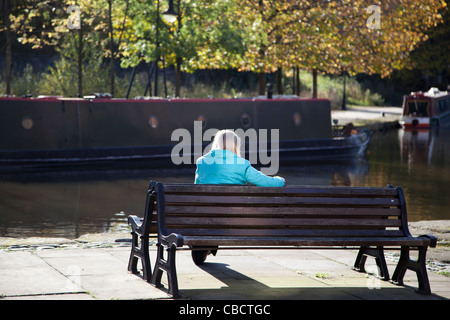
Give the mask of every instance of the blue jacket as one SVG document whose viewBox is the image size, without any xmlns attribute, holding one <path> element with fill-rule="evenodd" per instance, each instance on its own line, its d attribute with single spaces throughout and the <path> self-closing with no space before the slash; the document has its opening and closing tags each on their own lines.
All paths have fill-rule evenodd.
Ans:
<svg viewBox="0 0 450 320">
<path fill-rule="evenodd" d="M 280 187 L 284 186 L 284 179 L 281 177 L 270 177 L 252 167 L 249 161 L 243 158 L 239 157 L 231 151 L 215 149 L 198 159 L 196 163 L 197 167 L 195 175 L 195 184 L 233 184 L 244 185 L 248 183 L 258 186 L 273 187 Z"/>
</svg>

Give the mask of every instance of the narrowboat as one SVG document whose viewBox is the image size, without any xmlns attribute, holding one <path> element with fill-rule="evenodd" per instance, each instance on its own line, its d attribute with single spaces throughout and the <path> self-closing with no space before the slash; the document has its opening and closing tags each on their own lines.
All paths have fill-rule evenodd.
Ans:
<svg viewBox="0 0 450 320">
<path fill-rule="evenodd" d="M 428 129 L 431 127 L 437 127 L 449 122 L 450 118 L 450 95 L 448 91 L 440 91 L 436 88 L 432 87 L 428 92 L 412 92 L 408 95 L 405 95 L 403 101 L 403 114 L 400 123 L 404 128 L 423 129 Z"/>
<path fill-rule="evenodd" d="M 109 168 L 162 167 L 195 165 L 195 158 L 204 153 L 205 146 L 211 143 L 214 129 L 234 129 L 248 135 L 244 139 L 252 138 L 255 131 L 259 136 L 258 144 L 264 137 L 267 150 L 263 157 L 255 157 L 246 149 L 245 155 L 255 160 L 255 166 L 266 165 L 272 146 L 278 147 L 280 164 L 308 160 L 347 158 L 361 157 L 370 139 L 370 133 L 362 132 L 349 136 L 333 137 L 332 133 L 330 101 L 326 99 L 281 98 L 277 99 L 258 98 L 226 99 L 164 99 L 158 98 L 120 99 L 91 96 L 83 98 L 46 97 L 36 98 L 0 97 L 0 171 L 37 170 L 80 168 Z M 178 150 L 175 159 L 173 150 Z"/>
</svg>

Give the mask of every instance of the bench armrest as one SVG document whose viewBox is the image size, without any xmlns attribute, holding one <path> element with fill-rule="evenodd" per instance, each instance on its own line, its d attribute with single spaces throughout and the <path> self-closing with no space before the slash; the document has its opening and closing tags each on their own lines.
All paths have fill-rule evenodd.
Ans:
<svg viewBox="0 0 450 320">
<path fill-rule="evenodd" d="M 130 215 L 129 217 L 128 215 L 128 225 L 131 227 L 132 231 L 142 235 L 143 231 L 141 227 L 142 227 L 142 220 L 138 218 L 138 217 L 134 215 Z"/>
<path fill-rule="evenodd" d="M 437 239 L 434 235 L 428 234 L 424 235 L 420 235 L 419 237 L 424 237 L 430 239 L 430 247 L 435 248 L 437 243 Z"/>
<path fill-rule="evenodd" d="M 184 243 L 182 235 L 173 233 L 172 234 L 166 235 L 160 235 L 160 239 L 163 245 L 170 247 L 173 245 L 174 245 L 177 247 L 182 247 Z"/>
</svg>

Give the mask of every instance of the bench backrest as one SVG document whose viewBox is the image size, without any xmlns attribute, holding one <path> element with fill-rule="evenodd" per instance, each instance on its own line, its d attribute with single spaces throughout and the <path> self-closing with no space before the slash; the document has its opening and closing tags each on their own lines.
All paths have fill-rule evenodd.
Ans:
<svg viewBox="0 0 450 320">
<path fill-rule="evenodd" d="M 280 188 L 245 186 L 174 184 L 164 185 L 157 183 L 155 187 L 158 215 L 158 225 L 166 234 L 178 233 L 184 236 L 235 236 L 268 237 L 396 237 L 409 235 L 406 219 L 406 208 L 402 188 L 398 187 L 375 188 L 359 187 L 290 186 Z"/>
</svg>

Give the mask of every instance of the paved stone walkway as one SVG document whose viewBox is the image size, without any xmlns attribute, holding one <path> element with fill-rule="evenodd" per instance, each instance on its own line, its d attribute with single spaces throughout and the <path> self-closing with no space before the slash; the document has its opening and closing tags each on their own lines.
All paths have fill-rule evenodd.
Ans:
<svg viewBox="0 0 450 320">
<path fill-rule="evenodd" d="M 357 272 L 351 269 L 357 252 L 350 250 L 222 250 L 214 257 L 208 257 L 207 263 L 201 267 L 196 266 L 191 259 L 189 251 L 180 251 L 177 256 L 177 267 L 180 291 L 185 299 L 196 300 L 250 300 L 254 299 L 269 300 L 286 300 L 297 299 L 320 300 L 324 299 L 351 300 L 393 300 L 438 300 L 450 298 L 450 278 L 434 272 L 429 272 L 430 281 L 433 294 L 428 296 L 416 293 L 417 282 L 415 274 L 409 271 L 406 274 L 404 287 L 383 281 L 372 275 Z M 52 249 L 43 247 L 30 250 L 0 251 L 0 297 L 5 300 L 26 299 L 74 299 L 78 300 L 143 299 L 170 299 L 165 290 L 155 288 L 137 276 L 127 272 L 127 266 L 130 246 L 119 245 L 107 248 L 66 248 Z M 375 263 L 369 258 L 367 269 L 376 272 Z M 391 275 L 395 267 L 395 263 L 388 259 L 388 267 Z M 156 253 L 153 246 L 151 253 L 153 258 Z"/>
</svg>

